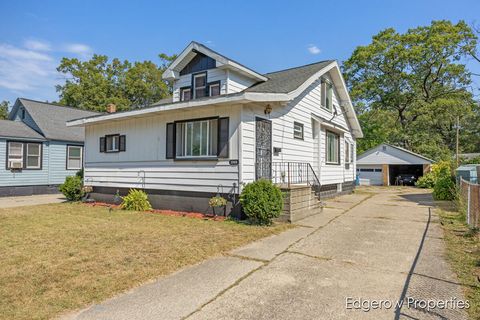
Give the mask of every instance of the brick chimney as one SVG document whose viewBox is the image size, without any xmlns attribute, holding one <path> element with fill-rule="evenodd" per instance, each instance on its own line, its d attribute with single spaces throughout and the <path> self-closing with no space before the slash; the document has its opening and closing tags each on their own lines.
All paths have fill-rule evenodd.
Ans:
<svg viewBox="0 0 480 320">
<path fill-rule="evenodd" d="M 111 103 L 107 105 L 106 112 L 109 113 L 115 113 L 116 111 L 116 105 L 112 103 Z"/>
</svg>

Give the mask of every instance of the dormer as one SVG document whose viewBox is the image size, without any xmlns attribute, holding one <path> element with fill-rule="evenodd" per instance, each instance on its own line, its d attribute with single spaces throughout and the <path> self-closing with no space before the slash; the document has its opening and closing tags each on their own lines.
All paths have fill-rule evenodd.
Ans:
<svg viewBox="0 0 480 320">
<path fill-rule="evenodd" d="M 240 92 L 256 83 L 266 81 L 268 78 L 212 50 L 201 44 L 195 42 L 191 42 L 164 72 L 163 78 L 167 80 L 173 81 L 173 101 L 184 101 Z"/>
</svg>

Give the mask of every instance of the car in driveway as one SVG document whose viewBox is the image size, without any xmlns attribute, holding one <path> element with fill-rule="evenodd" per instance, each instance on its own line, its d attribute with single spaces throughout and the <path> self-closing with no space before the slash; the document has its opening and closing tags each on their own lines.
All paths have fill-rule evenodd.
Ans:
<svg viewBox="0 0 480 320">
<path fill-rule="evenodd" d="M 418 178 L 414 175 L 410 174 L 399 174 L 396 179 L 397 185 L 405 185 L 414 186 Z"/>
</svg>

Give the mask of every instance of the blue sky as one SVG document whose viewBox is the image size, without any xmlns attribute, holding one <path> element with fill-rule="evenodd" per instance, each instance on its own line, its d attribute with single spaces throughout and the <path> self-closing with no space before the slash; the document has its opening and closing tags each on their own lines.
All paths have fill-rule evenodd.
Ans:
<svg viewBox="0 0 480 320">
<path fill-rule="evenodd" d="M 54 86 L 62 81 L 62 76 L 54 71 L 62 56 L 86 59 L 94 53 L 102 54 L 132 61 L 147 60 L 158 62 L 157 55 L 162 52 L 171 54 L 180 52 L 191 40 L 195 40 L 260 72 L 268 72 L 327 59 L 346 60 L 357 45 L 369 44 L 372 35 L 385 28 L 392 27 L 400 31 L 420 25 L 427 25 L 432 20 L 449 19 L 455 22 L 462 19 L 469 23 L 475 22 L 480 25 L 480 0 L 469 0 L 447 1 L 441 0 L 365 1 L 235 1 L 101 1 L 4 1 L 0 2 L 1 17 L 0 22 L 0 100 L 8 99 L 12 102 L 19 96 L 35 99 L 52 101 L 58 99 Z M 480 63 L 468 62 L 473 71 L 480 74 Z M 478 88 L 480 81 L 478 76 L 475 81 Z"/>
</svg>

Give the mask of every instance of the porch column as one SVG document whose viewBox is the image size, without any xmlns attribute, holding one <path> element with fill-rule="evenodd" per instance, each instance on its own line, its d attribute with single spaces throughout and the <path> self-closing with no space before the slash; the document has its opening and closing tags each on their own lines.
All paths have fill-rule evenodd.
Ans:
<svg viewBox="0 0 480 320">
<path fill-rule="evenodd" d="M 383 186 L 389 186 L 389 165 L 387 164 L 383 164 L 382 166 L 382 170 Z"/>
</svg>

